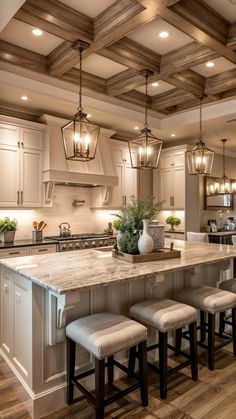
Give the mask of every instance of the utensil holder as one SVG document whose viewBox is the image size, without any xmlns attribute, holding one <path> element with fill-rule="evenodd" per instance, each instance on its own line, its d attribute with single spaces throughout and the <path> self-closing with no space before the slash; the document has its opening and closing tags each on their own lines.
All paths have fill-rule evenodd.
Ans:
<svg viewBox="0 0 236 419">
<path fill-rule="evenodd" d="M 34 230 L 33 232 L 32 230 L 32 240 L 35 242 L 44 240 L 43 239 L 43 231 L 38 231 Z"/>
</svg>

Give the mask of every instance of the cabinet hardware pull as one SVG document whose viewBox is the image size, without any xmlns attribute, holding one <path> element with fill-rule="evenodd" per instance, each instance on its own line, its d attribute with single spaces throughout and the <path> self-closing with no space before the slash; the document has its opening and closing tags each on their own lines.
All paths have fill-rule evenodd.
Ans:
<svg viewBox="0 0 236 419">
<path fill-rule="evenodd" d="M 38 249 L 38 252 L 42 252 L 47 251 L 49 250 L 46 248 L 42 248 L 44 249 Z"/>
<path fill-rule="evenodd" d="M 19 206 L 20 202 L 20 193 L 21 192 L 17 191 L 17 203 Z"/>
<path fill-rule="evenodd" d="M 124 201 L 126 206 L 126 196 L 124 196 Z"/>
<path fill-rule="evenodd" d="M 14 251 L 16 252 L 9 252 L 9 255 L 20 254 L 20 252 L 18 251 Z"/>
<path fill-rule="evenodd" d="M 23 204 L 23 191 L 21 191 L 21 204 Z"/>
<path fill-rule="evenodd" d="M 17 142 L 18 148 L 20 148 L 20 141 Z"/>
<path fill-rule="evenodd" d="M 21 144 L 22 148 L 24 148 L 24 143 L 22 141 Z"/>
</svg>

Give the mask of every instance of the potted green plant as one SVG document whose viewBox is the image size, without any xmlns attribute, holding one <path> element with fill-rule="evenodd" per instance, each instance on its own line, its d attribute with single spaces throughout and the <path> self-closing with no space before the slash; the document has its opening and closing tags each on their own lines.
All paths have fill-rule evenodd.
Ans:
<svg viewBox="0 0 236 419">
<path fill-rule="evenodd" d="M 169 216 L 166 220 L 166 224 L 170 225 L 171 226 L 171 230 L 175 230 L 175 226 L 176 226 L 180 225 L 181 221 L 180 218 L 173 216 Z"/>
<path fill-rule="evenodd" d="M 140 232 L 143 228 L 143 220 L 153 220 L 160 211 L 162 203 L 154 203 L 154 197 L 150 196 L 142 199 L 133 199 L 131 203 L 121 209 L 121 215 L 114 214 L 118 218 L 113 223 L 114 229 L 119 232 L 117 243 L 118 247 L 122 252 L 132 254 L 139 254 L 138 244 Z"/>
<path fill-rule="evenodd" d="M 17 230 L 17 226 L 18 222 L 16 219 L 11 219 L 8 217 L 3 218 L 5 219 L 0 219 L 0 230 L 1 240 L 6 243 L 9 243 L 14 242 L 15 232 Z"/>
</svg>

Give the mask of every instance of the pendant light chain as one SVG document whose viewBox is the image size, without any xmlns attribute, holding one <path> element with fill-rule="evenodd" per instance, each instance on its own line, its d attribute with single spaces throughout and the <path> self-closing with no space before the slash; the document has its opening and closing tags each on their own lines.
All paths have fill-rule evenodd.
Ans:
<svg viewBox="0 0 236 419">
<path fill-rule="evenodd" d="M 225 142 L 228 140 L 224 139 L 222 140 L 223 146 L 223 178 L 226 178 L 225 171 Z"/>
<path fill-rule="evenodd" d="M 82 102 L 82 57 L 83 49 L 80 45 L 79 54 L 80 59 L 79 66 L 79 74 L 80 72 L 79 77 L 79 106 L 78 110 L 81 112 L 83 111 Z"/>
<path fill-rule="evenodd" d="M 145 128 L 148 128 L 147 116 L 148 108 L 148 92 L 147 94 L 148 88 L 148 71 L 146 71 L 145 76 Z"/>
<path fill-rule="evenodd" d="M 203 140 L 202 133 L 202 102 L 203 98 L 201 96 L 200 99 L 200 143 L 203 143 L 202 138 Z"/>
</svg>

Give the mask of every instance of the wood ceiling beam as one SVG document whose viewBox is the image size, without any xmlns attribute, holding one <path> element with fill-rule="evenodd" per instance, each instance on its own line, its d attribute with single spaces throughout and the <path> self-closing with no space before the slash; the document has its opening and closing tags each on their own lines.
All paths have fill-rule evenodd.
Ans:
<svg viewBox="0 0 236 419">
<path fill-rule="evenodd" d="M 99 93 L 106 94 L 106 80 L 100 77 L 91 74 L 86 72 L 83 72 L 82 76 L 83 82 L 83 87 Z M 73 68 L 61 76 L 61 79 L 68 81 L 79 86 L 79 70 L 75 68 Z"/>
<path fill-rule="evenodd" d="M 2 40 L 0 40 L 0 60 L 28 69 L 39 72 L 44 73 L 47 71 L 47 62 L 46 57 L 42 55 L 28 50 Z"/>
<path fill-rule="evenodd" d="M 167 109 L 170 105 L 173 106 L 178 105 L 185 102 L 192 101 L 194 96 L 187 92 L 185 92 L 180 89 L 177 88 L 172 90 L 165 93 L 160 94 L 153 97 L 152 98 L 152 109 L 157 110 L 163 110 Z"/>
<path fill-rule="evenodd" d="M 91 42 L 93 38 L 93 20 L 87 16 L 71 8 L 56 0 L 27 0 L 15 15 L 14 18 L 34 26 L 61 38 L 66 41 L 74 42 L 80 39 Z"/>
<path fill-rule="evenodd" d="M 227 47 L 228 47 L 234 50 L 235 48 L 236 50 L 236 23 L 232 23 L 234 24 L 231 24 L 229 29 L 227 43 Z"/>
<path fill-rule="evenodd" d="M 0 104 L 0 114 L 16 118 L 27 120 L 34 122 L 41 122 L 40 120 L 41 114 L 42 116 L 42 111 L 34 110 L 27 107 L 19 106 L 11 104 L 5 102 L 5 103 L 1 101 Z"/>
<path fill-rule="evenodd" d="M 183 71 L 200 64 L 207 62 L 208 60 L 212 60 L 220 56 L 215 52 L 208 48 L 196 42 L 193 42 L 189 44 L 174 51 L 164 55 L 161 58 L 161 67 L 160 72 L 165 75 L 172 74 L 175 72 Z"/>
<path fill-rule="evenodd" d="M 126 37 L 124 37 L 113 44 L 109 46 L 98 51 L 98 54 L 103 56 L 128 67 L 139 71 L 143 69 L 145 62 L 145 67 L 150 70 L 154 72 L 159 72 L 160 68 L 161 56 L 157 53 Z"/>
<path fill-rule="evenodd" d="M 107 80 L 107 94 L 111 96 L 118 96 L 129 91 L 142 86 L 145 84 L 145 79 L 144 75 L 137 71 L 132 69 L 129 69 L 111 77 Z M 157 79 L 157 75 L 150 75 L 148 81 L 149 83 Z"/>
<path fill-rule="evenodd" d="M 205 85 L 205 81 L 206 79 L 202 76 L 191 70 L 188 70 L 176 73 L 175 73 L 171 76 L 164 76 L 160 75 L 161 80 L 163 80 L 177 87 L 194 95 L 199 96 L 204 93 Z"/>
<path fill-rule="evenodd" d="M 236 87 L 236 69 L 232 69 L 208 78 L 206 81 L 206 86 L 205 91 L 207 95 L 212 95 L 223 92 L 229 90 L 230 90 Z"/>
</svg>

